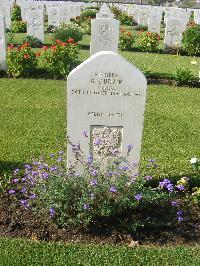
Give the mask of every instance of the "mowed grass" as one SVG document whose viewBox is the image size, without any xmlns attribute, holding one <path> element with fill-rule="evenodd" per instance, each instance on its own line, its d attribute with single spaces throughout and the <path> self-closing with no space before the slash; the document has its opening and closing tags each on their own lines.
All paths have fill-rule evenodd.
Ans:
<svg viewBox="0 0 200 266">
<path fill-rule="evenodd" d="M 46 80 L 18 79 L 0 79 L 0 123 L 1 127 L 0 134 L 0 172 L 9 170 L 19 165 L 30 162 L 32 157 L 37 157 L 41 155 L 46 155 L 59 149 L 65 145 L 66 125 L 66 81 Z M 174 175 L 191 174 L 192 169 L 189 163 L 189 159 L 195 156 L 200 157 L 199 141 L 200 131 L 199 119 L 200 115 L 200 91 L 197 89 L 182 87 L 171 87 L 160 85 L 150 85 L 148 88 L 148 94 L 145 114 L 144 133 L 141 160 L 141 165 L 145 168 L 147 161 L 151 158 L 155 158 L 158 163 L 158 175 Z"/>
<path fill-rule="evenodd" d="M 29 162 L 31 160 L 31 156 L 38 156 L 44 154 L 54 149 L 58 149 L 59 144 L 63 145 L 66 127 L 65 82 L 48 80 L 12 79 L 0 79 L 0 129 L 0 170 L 8 169 L 18 165 Z"/>
<path fill-rule="evenodd" d="M 44 266 L 55 265 L 59 266 L 63 265 L 68 266 L 68 265 L 95 266 L 101 265 L 110 266 L 127 266 L 133 265 L 136 266 L 155 266 L 153 265 L 174 266 L 178 265 L 185 266 L 200 266 L 200 246 L 188 247 L 146 247 L 130 248 L 123 246 L 101 245 L 86 245 L 76 244 L 70 245 L 54 243 L 49 244 L 33 242 L 25 240 L 11 239 L 0 239 L 0 266 L 14 266 L 18 265 L 23 266 L 33 266 L 31 265 Z"/>
</svg>

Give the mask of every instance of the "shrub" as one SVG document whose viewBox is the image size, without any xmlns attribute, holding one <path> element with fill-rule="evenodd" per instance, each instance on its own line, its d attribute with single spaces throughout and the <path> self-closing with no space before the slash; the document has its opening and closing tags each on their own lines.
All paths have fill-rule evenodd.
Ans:
<svg viewBox="0 0 200 266">
<path fill-rule="evenodd" d="M 89 18 L 94 19 L 96 18 L 96 14 L 98 11 L 93 9 L 90 9 L 83 11 L 80 15 L 81 20 L 83 21 L 89 17 Z"/>
<path fill-rule="evenodd" d="M 133 18 L 130 16 L 125 12 L 124 12 L 120 14 L 119 13 L 118 18 L 119 20 L 121 25 L 125 25 L 132 26 L 133 24 Z"/>
<path fill-rule="evenodd" d="M 12 24 L 11 28 L 12 32 L 17 33 L 26 33 L 27 31 L 27 23 L 22 21 L 13 21 Z"/>
<path fill-rule="evenodd" d="M 87 10 L 89 9 L 90 10 L 95 10 L 99 11 L 100 10 L 100 6 L 89 6 L 84 9 Z"/>
<path fill-rule="evenodd" d="M 115 18 L 117 18 L 117 20 L 119 16 L 122 12 L 120 9 L 115 6 L 111 6 L 111 8 L 110 8 L 112 13 L 114 14 Z"/>
<path fill-rule="evenodd" d="M 53 41 L 59 40 L 63 42 L 65 42 L 69 39 L 73 39 L 75 43 L 76 42 L 81 41 L 83 36 L 83 29 L 81 27 L 74 23 L 61 23 L 53 32 L 52 37 Z"/>
<path fill-rule="evenodd" d="M 192 71 L 188 68 L 184 68 L 178 67 L 177 66 L 176 71 L 174 75 L 174 77 L 177 83 L 177 85 L 181 85 L 189 83 L 193 80 L 193 75 Z"/>
<path fill-rule="evenodd" d="M 132 49 L 133 45 L 135 41 L 135 37 L 131 32 L 123 30 L 121 30 L 119 40 L 119 49 L 123 51 L 124 50 L 128 50 Z"/>
<path fill-rule="evenodd" d="M 69 20 L 73 23 L 78 24 L 76 25 L 81 26 L 82 21 L 80 17 L 80 16 L 75 17 L 77 18 L 72 18 Z"/>
<path fill-rule="evenodd" d="M 21 21 L 22 19 L 21 14 L 21 10 L 20 6 L 16 5 L 15 5 L 12 10 L 11 15 L 11 20 L 14 21 Z"/>
<path fill-rule="evenodd" d="M 135 30 L 140 31 L 147 31 L 148 27 L 143 25 L 137 25 L 135 28 Z"/>
<path fill-rule="evenodd" d="M 11 197 L 19 204 L 26 209 L 35 211 L 44 217 L 49 215 L 53 221 L 62 227 L 74 227 L 85 228 L 96 223 L 110 218 L 119 225 L 123 225 L 122 231 L 128 230 L 132 231 L 145 224 L 143 219 L 138 220 L 139 212 L 145 214 L 148 207 L 150 211 L 149 214 L 156 208 L 162 213 L 163 207 L 167 206 L 169 211 L 164 213 L 165 217 L 171 224 L 184 221 L 189 213 L 187 208 L 194 200 L 199 198 L 199 189 L 197 188 L 194 195 L 189 193 L 189 178 L 183 177 L 174 184 L 168 179 L 161 180 L 158 184 L 153 187 L 150 184 L 153 178 L 152 176 L 145 176 L 143 177 L 136 173 L 136 169 L 132 165 L 126 164 L 128 158 L 121 158 L 113 149 L 113 158 L 102 167 L 102 162 L 95 160 L 90 153 L 86 158 L 82 153 L 80 145 L 76 145 L 72 144 L 72 149 L 76 158 L 83 163 L 83 169 L 84 175 L 80 175 L 76 162 L 70 169 L 66 169 L 66 161 L 65 156 L 61 150 L 56 154 L 51 154 L 51 159 L 47 162 L 42 159 L 38 160 L 34 160 L 33 165 L 26 165 L 22 174 L 19 170 L 15 172 L 12 182 L 12 186 L 8 191 Z M 131 225 L 129 220 L 123 215 L 128 212 L 128 218 L 135 212 L 136 214 L 136 220 L 133 219 Z M 148 227 L 151 220 L 155 223 L 155 216 L 148 215 L 147 221 Z M 149 160 L 152 169 L 156 169 L 157 166 L 154 159 Z M 127 156 L 132 150 L 132 145 L 128 145 L 127 150 Z M 163 226 L 163 218 L 158 215 L 158 219 Z M 101 140 L 95 139 L 96 146 Z M 84 132 L 85 138 L 89 136 Z M 109 226 L 105 222 L 104 226 Z"/>
<path fill-rule="evenodd" d="M 139 41 L 138 43 L 140 48 L 144 51 L 154 51 L 158 50 L 159 45 L 160 37 L 157 33 L 147 32 L 140 32 L 139 35 Z"/>
<path fill-rule="evenodd" d="M 27 43 L 25 43 L 19 47 L 15 48 L 11 44 L 8 48 L 7 64 L 8 68 L 8 74 L 13 77 L 17 78 L 18 77 L 26 77 L 28 76 L 36 69 L 38 61 L 37 58 L 37 54 L 33 52 L 29 44 Z"/>
<path fill-rule="evenodd" d="M 59 40 L 56 41 L 54 46 L 53 44 L 49 50 L 47 46 L 43 46 L 43 51 L 42 58 L 44 58 L 46 66 L 49 72 L 54 75 L 54 78 L 66 77 L 75 65 L 77 62 L 79 51 L 78 45 L 74 43 L 74 39 L 69 39 L 66 43 Z"/>
<path fill-rule="evenodd" d="M 183 49 L 188 55 L 199 55 L 200 53 L 200 25 L 195 25 L 188 27 L 188 29 L 183 33 L 183 37 L 182 41 Z"/>
<path fill-rule="evenodd" d="M 35 37 L 28 35 L 24 38 L 23 43 L 28 42 L 31 47 L 34 48 L 41 48 L 43 46 L 43 42 L 39 39 Z"/>
</svg>

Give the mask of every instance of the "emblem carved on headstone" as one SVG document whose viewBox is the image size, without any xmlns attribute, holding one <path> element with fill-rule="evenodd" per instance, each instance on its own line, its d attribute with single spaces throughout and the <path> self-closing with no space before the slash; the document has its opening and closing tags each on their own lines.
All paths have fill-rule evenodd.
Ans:
<svg viewBox="0 0 200 266">
<path fill-rule="evenodd" d="M 102 126 L 98 127 L 92 127 L 92 143 L 94 156 L 95 155 L 99 157 L 110 157 L 114 155 L 114 153 L 119 153 L 121 152 L 122 132 L 122 127 L 107 127 Z"/>
</svg>

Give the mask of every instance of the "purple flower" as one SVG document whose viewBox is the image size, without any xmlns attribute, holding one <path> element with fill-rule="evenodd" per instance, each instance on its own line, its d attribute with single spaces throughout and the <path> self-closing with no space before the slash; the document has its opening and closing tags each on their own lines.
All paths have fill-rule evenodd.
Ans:
<svg viewBox="0 0 200 266">
<path fill-rule="evenodd" d="M 54 153 L 50 153 L 49 156 L 51 157 L 55 157 L 55 154 Z"/>
<path fill-rule="evenodd" d="M 122 171 L 126 171 L 129 170 L 129 167 L 127 166 L 123 166 L 120 168 Z"/>
<path fill-rule="evenodd" d="M 96 169 L 93 169 L 92 168 L 91 173 L 93 176 L 97 176 L 97 172 L 98 173 Z"/>
<path fill-rule="evenodd" d="M 147 181 L 152 180 L 152 176 L 146 176 L 143 178 L 147 180 Z"/>
<path fill-rule="evenodd" d="M 29 199 L 35 199 L 36 198 L 36 194 L 30 194 L 29 197 Z"/>
<path fill-rule="evenodd" d="M 86 137 L 88 137 L 88 133 L 86 131 L 82 131 L 84 132 L 82 133 L 84 137 L 88 138 Z"/>
<path fill-rule="evenodd" d="M 19 191 L 22 193 L 26 193 L 27 191 L 26 187 L 21 187 L 23 188 Z"/>
<path fill-rule="evenodd" d="M 31 166 L 29 165 L 25 165 L 24 168 L 25 166 L 25 170 L 31 170 Z"/>
<path fill-rule="evenodd" d="M 120 152 L 116 149 L 113 149 L 112 152 L 113 155 L 116 155 Z"/>
<path fill-rule="evenodd" d="M 182 216 L 178 216 L 178 221 L 181 222 L 184 220 Z"/>
<path fill-rule="evenodd" d="M 35 176 L 39 173 L 36 171 L 32 171 L 32 175 Z"/>
<path fill-rule="evenodd" d="M 159 186 L 162 188 L 166 188 L 169 192 L 173 192 L 173 187 L 174 189 L 173 185 L 169 179 L 164 179 L 163 181 L 159 182 Z"/>
<path fill-rule="evenodd" d="M 60 162 L 62 162 L 63 158 L 62 160 L 62 157 L 58 157 L 57 161 Z"/>
<path fill-rule="evenodd" d="M 51 207 L 49 210 L 50 214 L 50 216 L 52 219 L 55 215 L 55 208 Z"/>
<path fill-rule="evenodd" d="M 110 189 L 111 194 L 112 193 L 116 193 L 117 191 L 116 187 L 115 186 L 111 186 Z"/>
<path fill-rule="evenodd" d="M 7 192 L 11 195 L 14 194 L 15 194 L 15 190 L 12 189 Z"/>
<path fill-rule="evenodd" d="M 166 187 L 169 192 L 173 192 L 174 186 L 173 188 L 173 184 L 169 183 L 171 184 L 167 184 Z"/>
<path fill-rule="evenodd" d="M 149 160 L 150 163 L 154 163 L 155 161 L 156 160 L 152 158 L 150 159 Z"/>
<path fill-rule="evenodd" d="M 47 172 L 43 172 L 42 175 L 43 180 L 44 179 L 48 179 L 49 175 Z"/>
<path fill-rule="evenodd" d="M 94 179 L 90 181 L 90 185 L 92 186 L 96 186 L 98 183 L 96 179 Z"/>
<path fill-rule="evenodd" d="M 186 190 L 185 189 L 184 185 L 178 185 L 176 186 L 178 190 L 182 191 Z"/>
<path fill-rule="evenodd" d="M 19 169 L 17 169 L 19 168 L 15 169 L 14 174 L 15 175 L 19 173 Z"/>
<path fill-rule="evenodd" d="M 107 172 L 107 174 L 108 176 L 112 176 L 113 174 L 113 172 L 109 169 Z"/>
<path fill-rule="evenodd" d="M 139 201 L 142 199 L 142 195 L 141 194 L 137 194 L 136 196 L 135 194 L 135 198 L 138 202 Z"/>
<path fill-rule="evenodd" d="M 93 157 L 90 153 L 87 158 L 87 160 L 88 164 L 92 164 L 93 160 Z"/>
<path fill-rule="evenodd" d="M 180 216 L 184 215 L 183 214 L 182 210 L 178 210 L 180 211 L 177 211 L 177 215 Z"/>
<path fill-rule="evenodd" d="M 19 202 L 21 203 L 22 207 L 24 207 L 26 209 L 30 207 L 30 205 L 29 205 L 27 200 L 20 200 Z"/>
<path fill-rule="evenodd" d="M 58 154 L 61 155 L 63 154 L 63 151 L 58 151 Z"/>
<path fill-rule="evenodd" d="M 127 148 L 128 148 L 128 152 L 129 152 L 133 149 L 133 145 L 131 144 L 129 144 Z"/>
<path fill-rule="evenodd" d="M 18 183 L 19 179 L 15 178 L 12 180 L 12 183 Z"/>
<path fill-rule="evenodd" d="M 50 170 L 51 172 L 55 172 L 57 169 L 57 167 L 55 166 L 51 167 Z"/>
<path fill-rule="evenodd" d="M 101 145 L 102 144 L 102 140 L 100 138 L 96 138 L 95 140 L 94 138 L 93 144 L 96 145 Z"/>
<path fill-rule="evenodd" d="M 86 203 L 86 204 L 83 205 L 84 210 L 86 210 L 90 209 L 90 205 Z"/>
<path fill-rule="evenodd" d="M 178 205 L 177 201 L 172 201 L 171 204 L 171 206 L 178 206 Z"/>
</svg>

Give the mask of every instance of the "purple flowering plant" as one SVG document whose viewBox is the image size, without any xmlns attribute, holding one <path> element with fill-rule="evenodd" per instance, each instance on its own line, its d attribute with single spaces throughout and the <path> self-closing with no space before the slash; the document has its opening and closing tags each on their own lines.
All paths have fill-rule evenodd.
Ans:
<svg viewBox="0 0 200 266">
<path fill-rule="evenodd" d="M 104 217 L 117 217 L 125 210 L 130 210 L 135 211 L 139 209 L 141 210 L 147 206 L 152 206 L 167 203 L 170 207 L 175 218 L 179 222 L 184 221 L 185 210 L 182 197 L 188 193 L 188 179 L 184 177 L 175 184 L 166 178 L 160 181 L 157 187 L 153 187 L 149 184 L 153 178 L 153 174 L 142 176 L 136 171 L 135 164 L 130 164 L 127 159 L 116 153 L 105 164 L 103 159 L 96 159 L 92 152 L 86 155 L 82 152 L 80 144 L 76 145 L 69 142 L 71 145 L 75 160 L 74 164 L 67 168 L 66 158 L 66 154 L 61 151 L 50 155 L 48 159 L 41 158 L 38 160 L 34 159 L 32 165 L 25 165 L 23 171 L 15 171 L 10 186 L 7 191 L 9 195 L 14 202 L 23 208 L 40 214 L 63 227 L 70 226 L 75 226 L 86 227 L 95 222 L 97 218 Z M 128 153 L 135 151 L 131 144 L 127 149 Z M 149 162 L 155 169 L 155 160 L 150 158 Z M 89 137 L 85 132 L 83 138 Z M 82 171 L 80 171 L 80 163 L 82 167 Z"/>
</svg>

